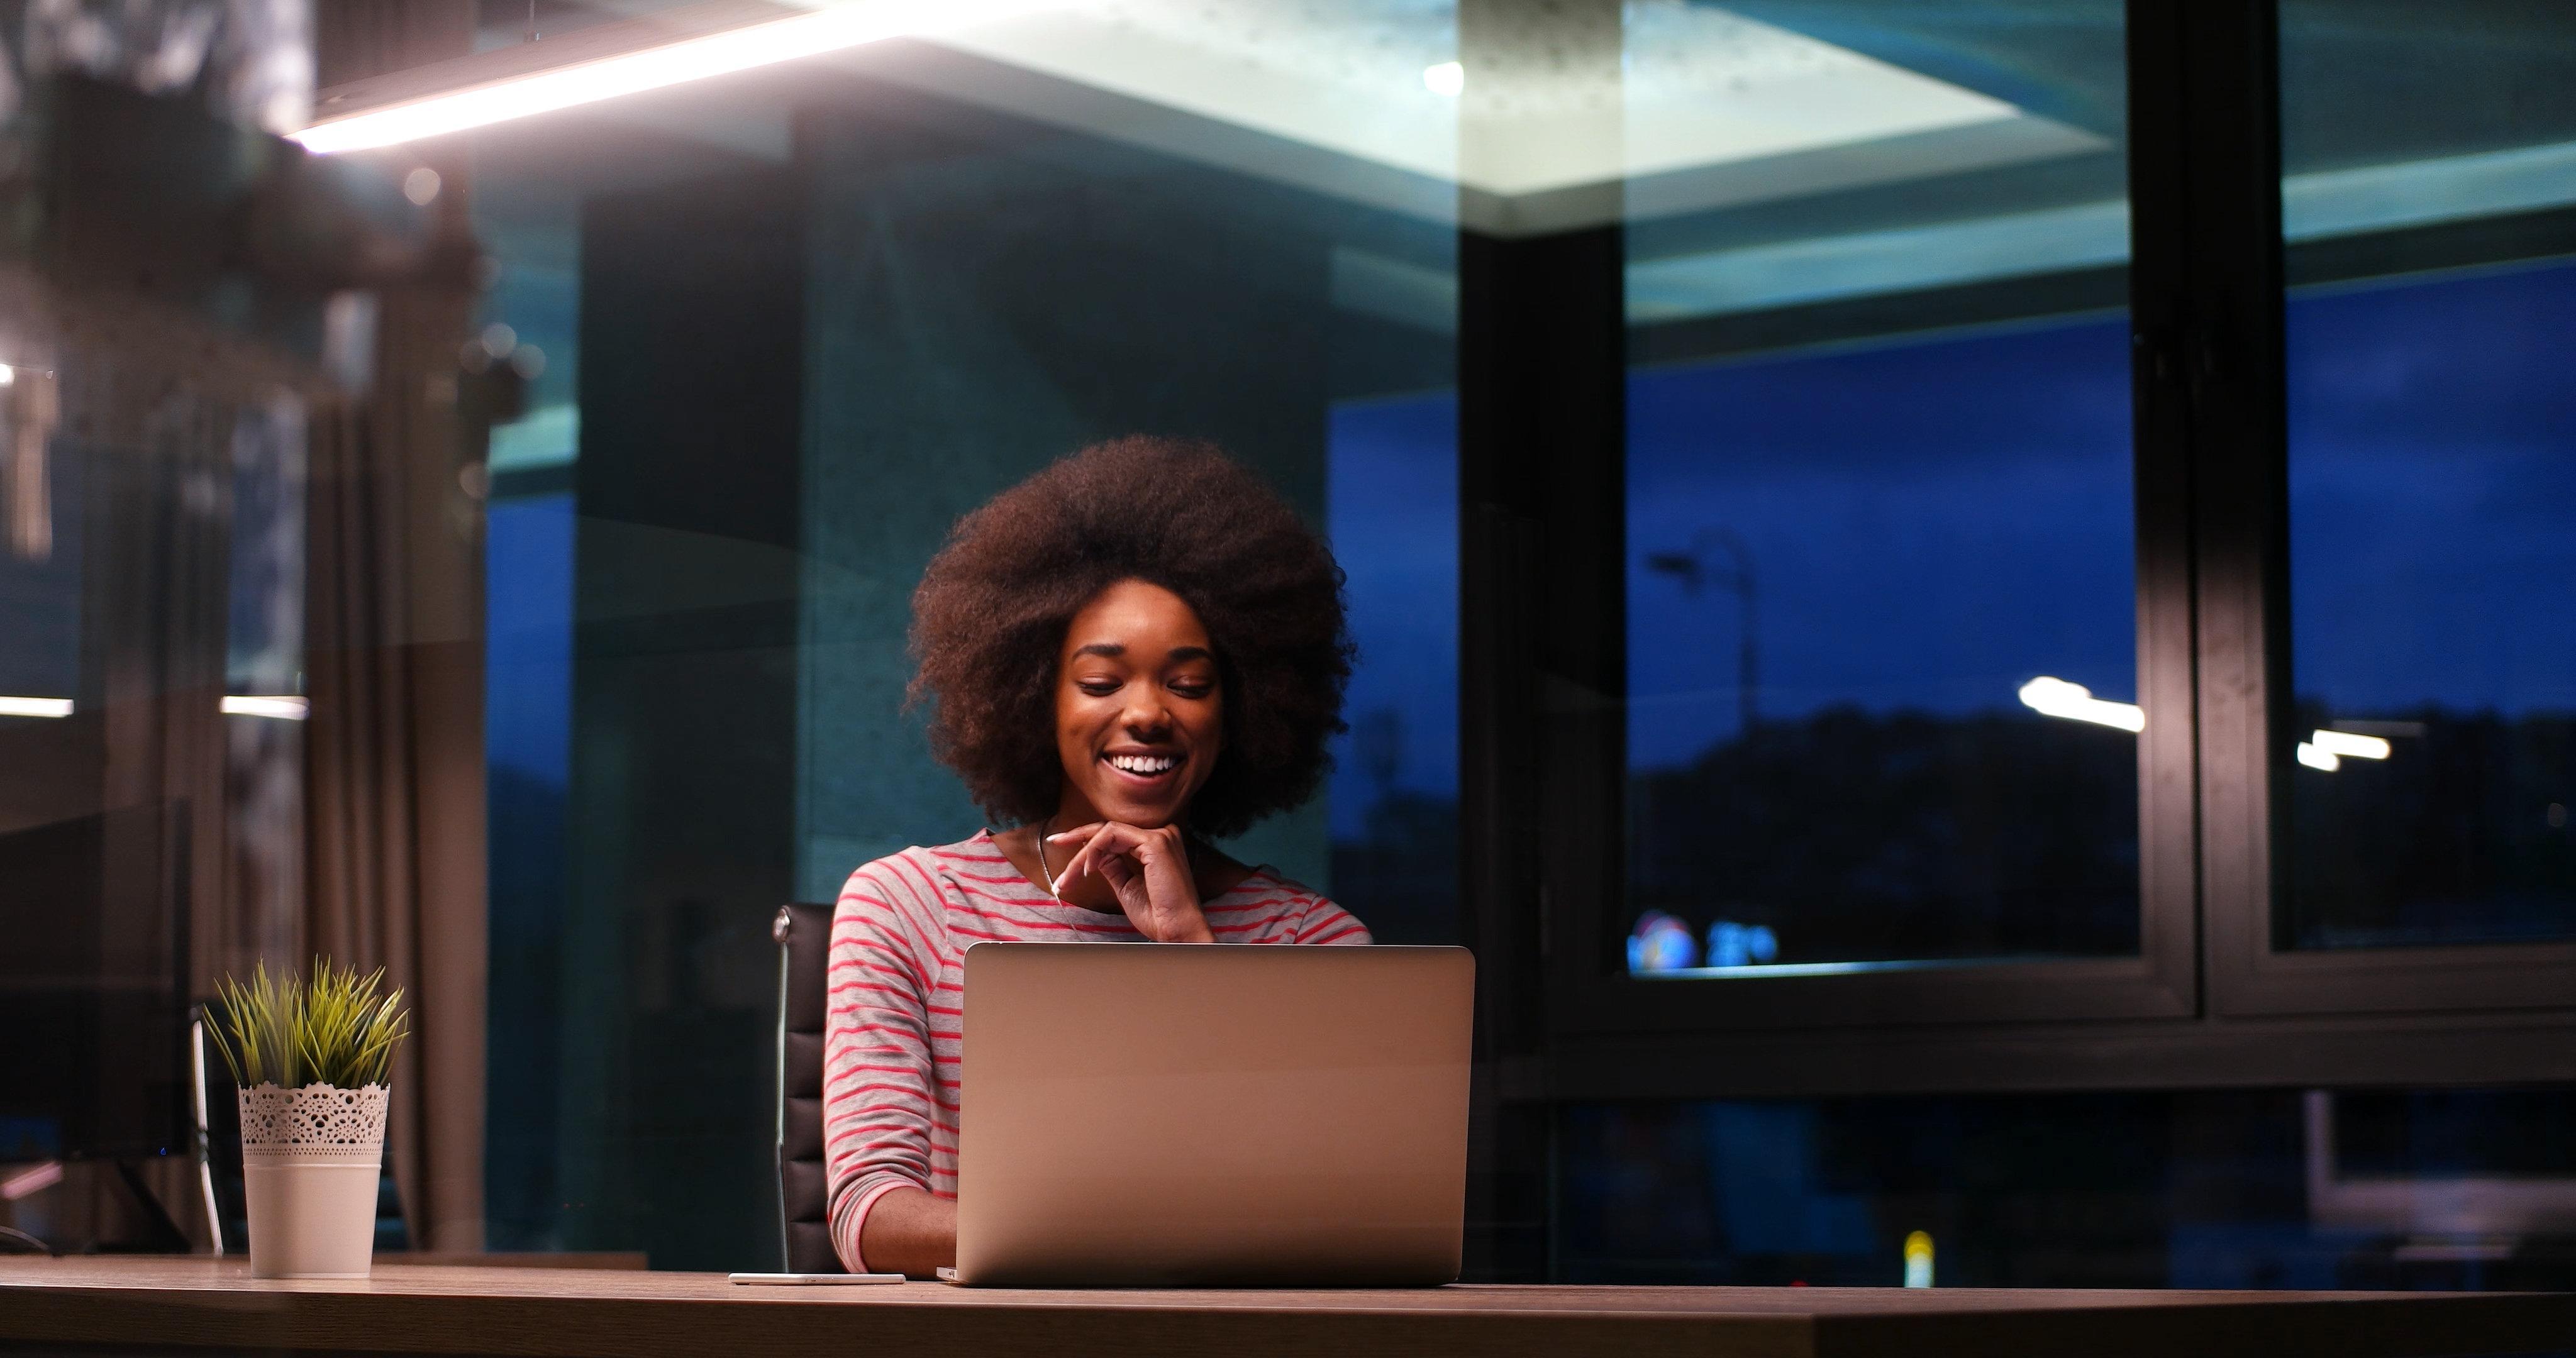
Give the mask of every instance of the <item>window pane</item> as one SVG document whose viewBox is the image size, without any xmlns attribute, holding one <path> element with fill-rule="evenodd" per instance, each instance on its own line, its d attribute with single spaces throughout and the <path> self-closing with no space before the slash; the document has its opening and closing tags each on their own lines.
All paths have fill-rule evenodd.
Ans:
<svg viewBox="0 0 2576 1358">
<path fill-rule="evenodd" d="M 1345 698 L 1349 729 L 1334 745 L 1336 764 L 1327 792 L 1331 821 L 1331 881 L 1335 898 L 1368 923 L 1379 942 L 1454 943 L 1460 938 L 1456 878 L 1458 818 L 1458 655 L 1457 402 L 1453 391 L 1338 402 L 1332 412 L 1327 490 L 1328 528 L 1337 557 L 1346 572 L 1351 629 L 1361 656 Z"/>
<path fill-rule="evenodd" d="M 2555 939 L 2576 933 L 2576 597 L 2576 386 L 2566 375 L 2565 338 L 2576 330 L 2576 227 L 2576 31 L 2548 7 L 2487 2 L 2435 11 L 2340 3 L 2283 7 L 2284 222 L 2292 284 L 2288 318 L 2293 729 L 2281 735 L 2290 807 L 2289 891 L 2275 927 L 2280 947 L 2323 948 Z"/>
<path fill-rule="evenodd" d="M 1628 465 L 1630 970 L 1665 971 L 2134 954 L 2139 944 L 2136 670 L 2121 9 L 2112 3 L 2059 6 L 2041 24 L 2001 25 L 1894 4 L 1828 3 L 1735 6 L 1782 59 L 1744 78 L 1749 103 L 1808 79 L 1838 89 L 1851 123 L 1829 139 L 1735 164 L 1679 209 L 1660 181 L 1631 181 L 1628 286 L 1632 362 Z M 1683 119 L 1631 90 L 1630 136 Z"/>
</svg>

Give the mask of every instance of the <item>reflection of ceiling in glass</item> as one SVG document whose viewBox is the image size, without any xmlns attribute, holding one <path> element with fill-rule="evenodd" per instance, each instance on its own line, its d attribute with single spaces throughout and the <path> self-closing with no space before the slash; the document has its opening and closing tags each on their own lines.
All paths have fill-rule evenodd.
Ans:
<svg viewBox="0 0 2576 1358">
<path fill-rule="evenodd" d="M 2120 264 L 2127 256 L 2121 6 L 2108 0 L 1968 0 L 1929 6 L 1890 0 L 1559 0 L 1052 0 L 1038 15 L 819 59 L 815 67 L 880 79 L 1328 195 L 1505 235 L 1629 221 L 1631 319 L 1649 323 Z M 2576 142 L 2566 141 L 2561 50 L 2527 41 L 2504 53 L 2420 17 L 2318 27 L 2318 5 L 2296 5 L 2285 16 L 2285 228 L 2292 243 L 2576 202 Z M 589 115 L 591 122 L 727 155 L 786 158 L 792 85 L 768 100 L 675 91 Z M 1454 325 L 1454 281 L 1442 270 L 1349 249 L 1334 253 L 1335 296 L 1409 324 Z M 2359 32 L 2386 50 L 2420 39 L 2471 98 L 2377 109 L 2370 75 L 2319 89 L 2322 71 L 2385 71 L 2387 63 L 2323 61 L 2317 51 L 2345 52 Z M 617 157 L 599 153 L 545 181 L 565 202 L 616 177 Z M 578 11 L 655 12 L 668 0 L 549 0 L 559 24 Z M 634 168 L 658 179 L 678 172 L 662 152 Z M 2319 127 L 2362 128 L 2321 155 Z M 2473 0 L 2478 14 L 2516 10 L 2526 0 Z M 1464 69 L 1454 93 L 1435 73 L 1451 62 Z"/>
<path fill-rule="evenodd" d="M 986 69 L 920 59 L 918 51 L 854 54 L 849 64 L 969 99 L 1427 215 L 1465 214 L 1472 223 L 1502 230 L 1545 230 L 1620 217 L 1662 214 L 2099 149 L 2105 140 L 1981 93 L 1719 8 L 1677 0 L 1628 0 L 1611 23 L 1583 7 L 1498 4 L 1462 38 L 1457 4 L 1443 0 L 1074 0 L 1041 13 L 938 36 L 937 46 L 981 59 Z M 1425 73 L 1452 61 L 1463 65 L 1464 92 L 1446 95 Z"/>
</svg>

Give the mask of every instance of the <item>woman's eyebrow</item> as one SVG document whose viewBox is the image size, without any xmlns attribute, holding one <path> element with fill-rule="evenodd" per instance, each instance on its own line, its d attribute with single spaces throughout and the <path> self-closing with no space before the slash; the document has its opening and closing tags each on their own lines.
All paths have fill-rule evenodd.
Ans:
<svg viewBox="0 0 2576 1358">
<path fill-rule="evenodd" d="M 1212 654 L 1207 648 L 1192 646 L 1176 647 L 1167 654 L 1166 663 L 1176 663 L 1197 660 L 1212 660 Z"/>
<path fill-rule="evenodd" d="M 1123 657 L 1126 648 L 1122 644 L 1104 643 L 1090 643 L 1077 647 L 1072 654 L 1076 657 L 1087 655 L 1096 655 L 1112 658 Z"/>
</svg>

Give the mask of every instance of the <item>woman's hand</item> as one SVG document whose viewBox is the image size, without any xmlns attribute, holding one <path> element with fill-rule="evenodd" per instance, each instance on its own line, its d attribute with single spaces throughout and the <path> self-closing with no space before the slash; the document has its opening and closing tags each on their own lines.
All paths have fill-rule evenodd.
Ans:
<svg viewBox="0 0 2576 1358">
<path fill-rule="evenodd" d="M 1213 936 L 1202 911 L 1186 840 L 1177 824 L 1147 830 L 1114 821 L 1103 821 L 1048 836 L 1047 844 L 1079 846 L 1055 884 L 1057 890 L 1087 872 L 1097 874 L 1110 888 L 1130 922 L 1151 942 L 1213 942 Z"/>
</svg>

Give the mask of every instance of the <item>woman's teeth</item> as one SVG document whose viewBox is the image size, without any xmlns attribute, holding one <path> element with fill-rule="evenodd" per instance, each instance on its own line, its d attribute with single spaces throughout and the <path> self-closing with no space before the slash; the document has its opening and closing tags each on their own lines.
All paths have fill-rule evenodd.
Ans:
<svg viewBox="0 0 2576 1358">
<path fill-rule="evenodd" d="M 1180 758 L 1173 756 L 1148 756 L 1113 755 L 1105 757 L 1109 763 L 1123 771 L 1143 777 L 1154 777 L 1168 772 L 1179 766 Z"/>
</svg>

